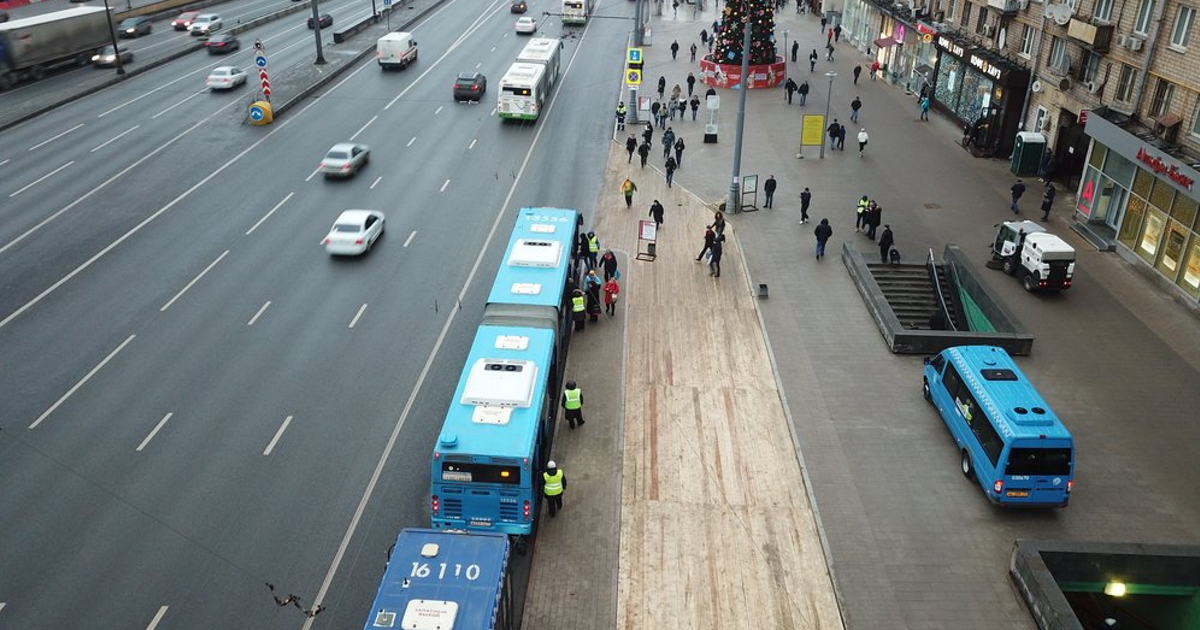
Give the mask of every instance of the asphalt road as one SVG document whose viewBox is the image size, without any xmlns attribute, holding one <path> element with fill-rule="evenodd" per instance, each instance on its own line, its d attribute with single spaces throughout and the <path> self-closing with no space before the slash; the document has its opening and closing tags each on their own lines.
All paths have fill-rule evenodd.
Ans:
<svg viewBox="0 0 1200 630">
<path fill-rule="evenodd" d="M 427 525 L 428 454 L 463 361 L 514 210 L 525 204 L 591 208 L 607 148 L 609 95 L 619 78 L 625 22 L 597 20 L 566 42 L 564 61 L 571 60 L 550 113 L 537 124 L 506 124 L 492 115 L 494 92 L 480 105 L 454 104 L 448 96 L 455 72 L 477 68 L 496 81 L 521 47 L 505 2 L 478 5 L 452 0 L 416 28 L 422 59 L 405 72 L 384 73 L 369 61 L 282 121 L 264 130 L 241 125 L 234 97 L 199 90 L 208 66 L 237 61 L 192 55 L 4 133 L 0 161 L 0 263 L 4 268 L 0 344 L 9 360 L 0 366 L 2 435 L 0 439 L 0 504 L 13 507 L 0 514 L 1 623 L 14 628 L 67 627 L 82 617 L 101 627 L 238 628 L 296 628 L 305 621 L 296 609 L 277 610 L 264 582 L 311 603 L 330 576 L 319 628 L 361 625 L 381 574 L 385 551 L 400 527 Z M 387 213 L 387 235 L 363 260 L 331 260 L 317 243 L 337 213 L 347 207 L 379 208 Z M 327 146 L 351 138 L 372 145 L 372 163 L 354 180 L 331 183 L 310 175 Z M 400 421 L 399 436 L 339 567 L 330 567 L 391 434 Z M 267 42 L 273 65 L 307 58 L 311 34 L 283 19 L 278 43 Z M 542 35 L 561 31 L 552 21 Z"/>
</svg>

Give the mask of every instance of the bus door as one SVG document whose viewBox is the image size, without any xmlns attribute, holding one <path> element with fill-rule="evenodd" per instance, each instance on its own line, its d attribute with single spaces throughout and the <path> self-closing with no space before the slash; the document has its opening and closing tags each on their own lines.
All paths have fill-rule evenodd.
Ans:
<svg viewBox="0 0 1200 630">
<path fill-rule="evenodd" d="M 1018 440 L 1013 442 L 1009 450 L 1003 476 L 1003 490 L 999 499 L 1003 503 L 1038 505 L 1066 505 L 1073 486 L 1073 449 L 1070 443 L 1060 440 Z"/>
</svg>

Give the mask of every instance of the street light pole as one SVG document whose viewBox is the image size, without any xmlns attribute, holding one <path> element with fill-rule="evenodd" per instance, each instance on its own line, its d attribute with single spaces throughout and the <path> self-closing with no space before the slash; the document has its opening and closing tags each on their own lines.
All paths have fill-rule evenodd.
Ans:
<svg viewBox="0 0 1200 630">
<path fill-rule="evenodd" d="M 109 7 L 108 0 L 104 0 L 104 4 L 106 11 L 106 16 L 108 24 L 110 36 L 114 52 L 116 67 L 116 73 L 119 75 L 124 75 L 125 71 L 123 67 L 120 51 L 117 46 L 117 41 L 116 32 L 112 22 L 111 8 Z"/>
<path fill-rule="evenodd" d="M 321 37 L 321 29 L 318 6 L 318 0 L 312 0 L 311 4 L 314 33 L 316 44 L 316 58 L 314 62 L 315 65 L 322 65 L 326 63 L 323 52 Z"/>
<path fill-rule="evenodd" d="M 824 119 L 828 124 L 829 119 L 830 107 L 832 91 L 833 79 L 837 76 L 836 72 L 830 71 L 825 73 L 825 75 L 829 80 L 827 95 L 827 100 Z M 824 145 L 824 136 L 821 143 L 820 159 L 824 159 L 825 148 Z"/>
<path fill-rule="evenodd" d="M 742 54 L 739 105 L 737 115 L 733 168 L 727 206 L 728 211 L 736 213 L 740 210 L 740 169 L 745 113 L 749 74 L 749 62 L 751 41 L 751 29 L 749 15 L 749 5 L 743 21 L 744 32 Z"/>
</svg>

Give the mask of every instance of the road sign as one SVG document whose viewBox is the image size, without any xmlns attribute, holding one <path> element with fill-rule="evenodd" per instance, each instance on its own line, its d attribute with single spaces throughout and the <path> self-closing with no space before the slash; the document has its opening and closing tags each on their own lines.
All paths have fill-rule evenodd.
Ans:
<svg viewBox="0 0 1200 630">
<path fill-rule="evenodd" d="M 260 121 L 264 119 L 265 113 L 262 107 L 255 105 L 250 108 L 249 112 L 250 118 L 254 121 Z"/>
<path fill-rule="evenodd" d="M 255 56 L 255 63 L 257 67 L 263 68 L 267 68 L 267 60 L 265 56 L 261 54 Z"/>
<path fill-rule="evenodd" d="M 627 61 L 631 64 L 640 64 L 643 62 L 642 49 L 635 47 L 629 47 L 627 50 Z"/>
<path fill-rule="evenodd" d="M 260 80 L 266 82 L 268 79 L 268 74 L 265 70 L 261 70 L 263 71 L 260 71 Z"/>
<path fill-rule="evenodd" d="M 269 86 L 269 84 L 265 84 L 262 89 L 263 96 L 269 99 L 271 95 L 271 90 Z"/>
<path fill-rule="evenodd" d="M 384 0 L 382 4 L 386 7 L 390 7 L 392 4 L 392 0 Z"/>
<path fill-rule="evenodd" d="M 626 81 L 629 86 L 635 86 L 640 85 L 641 81 L 641 71 L 636 69 L 630 69 L 626 71 Z"/>
</svg>

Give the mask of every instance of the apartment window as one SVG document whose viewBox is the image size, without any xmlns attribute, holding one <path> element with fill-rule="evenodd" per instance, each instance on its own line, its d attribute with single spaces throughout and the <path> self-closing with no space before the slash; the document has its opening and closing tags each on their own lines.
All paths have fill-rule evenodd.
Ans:
<svg viewBox="0 0 1200 630">
<path fill-rule="evenodd" d="M 1023 25 L 1022 39 L 1020 55 L 1027 58 L 1031 57 L 1032 53 L 1034 36 L 1035 30 L 1029 25 Z"/>
<path fill-rule="evenodd" d="M 1100 55 L 1089 50 L 1085 50 L 1083 61 L 1080 68 L 1079 78 L 1085 82 L 1092 82 L 1097 80 L 1101 59 Z"/>
<path fill-rule="evenodd" d="M 988 22 L 988 9 L 981 7 L 977 19 L 975 31 L 978 34 L 983 34 Z"/>
<path fill-rule="evenodd" d="M 1057 36 L 1053 36 L 1048 65 L 1053 68 L 1057 68 L 1064 69 L 1068 67 L 1068 61 L 1066 53 L 1066 45 L 1064 40 Z"/>
<path fill-rule="evenodd" d="M 1186 49 L 1191 27 L 1195 16 L 1195 8 L 1180 5 L 1176 18 L 1170 41 L 1171 46 Z"/>
<path fill-rule="evenodd" d="M 1137 77 L 1137 70 L 1133 67 L 1128 65 L 1122 64 L 1115 95 L 1115 100 L 1119 102 L 1123 102 L 1127 103 L 1131 101 L 1135 80 Z"/>
<path fill-rule="evenodd" d="M 969 1 L 964 0 L 962 16 L 961 23 L 964 28 L 969 27 L 971 19 L 971 14 L 972 6 Z"/>
<path fill-rule="evenodd" d="M 946 20 L 951 21 L 955 19 L 957 12 L 957 0 L 949 0 L 946 13 Z"/>
<path fill-rule="evenodd" d="M 1161 116 L 1169 111 L 1174 89 L 1174 85 L 1165 79 L 1160 78 L 1157 83 L 1152 101 L 1150 115 L 1154 117 Z"/>
<path fill-rule="evenodd" d="M 1094 17 L 1098 20 L 1106 22 L 1110 21 L 1115 0 L 1098 0 L 1094 13 Z"/>
<path fill-rule="evenodd" d="M 1147 34 L 1154 7 L 1154 0 L 1140 0 L 1135 21 L 1134 32 L 1143 35 Z"/>
<path fill-rule="evenodd" d="M 1200 136 L 1200 102 L 1198 102 L 1196 111 L 1191 129 L 1191 134 L 1195 135 Z"/>
</svg>

